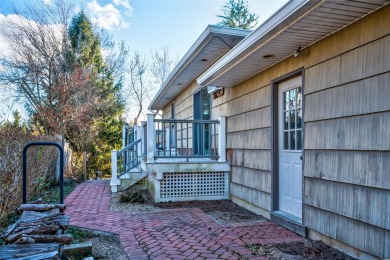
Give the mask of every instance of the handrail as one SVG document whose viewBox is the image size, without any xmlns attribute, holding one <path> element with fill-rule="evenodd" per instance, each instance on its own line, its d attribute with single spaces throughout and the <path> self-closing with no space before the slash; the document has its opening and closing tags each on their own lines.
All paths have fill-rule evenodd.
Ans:
<svg viewBox="0 0 390 260">
<path fill-rule="evenodd" d="M 123 149 L 117 153 L 117 157 L 118 169 L 117 173 L 119 177 L 127 173 L 134 168 L 140 164 L 139 158 L 138 155 L 138 144 L 142 142 L 140 141 L 143 139 L 139 139 L 135 141 L 128 145 Z"/>
<path fill-rule="evenodd" d="M 27 151 L 29 147 L 34 146 L 55 146 L 59 149 L 60 153 L 60 174 L 59 178 L 60 194 L 60 204 L 64 204 L 64 197 L 63 178 L 64 158 L 64 151 L 63 149 L 58 143 L 54 142 L 31 142 L 26 145 L 23 150 L 23 203 L 27 203 Z"/>
<path fill-rule="evenodd" d="M 117 153 L 117 155 L 121 155 L 120 154 L 125 152 L 125 151 L 130 149 L 140 142 L 141 142 L 141 139 L 137 139 L 139 140 L 133 141 L 133 142 L 129 144 Z"/>
</svg>

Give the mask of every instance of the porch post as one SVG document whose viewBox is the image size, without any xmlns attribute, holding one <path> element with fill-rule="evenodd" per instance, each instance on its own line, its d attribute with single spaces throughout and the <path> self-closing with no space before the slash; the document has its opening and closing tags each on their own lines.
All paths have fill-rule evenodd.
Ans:
<svg viewBox="0 0 390 260">
<path fill-rule="evenodd" d="M 219 129 L 218 139 L 219 153 L 219 162 L 226 162 L 226 117 L 218 117 L 219 122 L 220 120 Z"/>
<path fill-rule="evenodd" d="M 117 186 L 120 185 L 118 181 L 117 174 L 117 152 L 116 150 L 112 150 L 111 153 L 111 180 L 110 184 L 111 188 L 111 192 L 115 193 L 118 191 Z"/>
<path fill-rule="evenodd" d="M 144 140 L 142 130 L 143 130 L 142 126 L 140 126 L 136 125 L 138 126 L 134 126 L 135 137 L 136 137 L 134 141 L 136 141 L 140 139 L 141 139 L 141 142 L 137 145 L 138 157 L 142 157 L 142 150 L 143 138 Z"/>
<path fill-rule="evenodd" d="M 170 134 L 171 128 L 170 126 L 164 129 L 165 131 L 165 145 L 164 149 L 169 150 L 170 148 Z"/>
<path fill-rule="evenodd" d="M 126 130 L 126 123 L 124 123 L 122 129 L 122 147 L 123 149 L 126 145 L 126 133 L 127 135 Z"/>
<path fill-rule="evenodd" d="M 154 162 L 154 158 L 156 146 L 156 136 L 155 131 L 154 118 L 155 114 L 150 113 L 148 114 L 147 115 L 147 162 Z"/>
</svg>

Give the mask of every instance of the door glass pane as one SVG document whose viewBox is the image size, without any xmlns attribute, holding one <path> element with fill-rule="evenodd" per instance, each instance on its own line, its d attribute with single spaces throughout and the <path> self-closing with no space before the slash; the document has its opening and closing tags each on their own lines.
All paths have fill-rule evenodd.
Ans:
<svg viewBox="0 0 390 260">
<path fill-rule="evenodd" d="M 204 88 L 201 90 L 202 94 L 202 119 L 205 120 L 210 120 L 210 111 L 211 107 L 210 96 L 207 91 L 207 88 Z"/>
<path fill-rule="evenodd" d="M 284 112 L 284 123 L 283 130 L 288 130 L 288 123 L 289 125 L 288 121 L 289 113 L 288 111 L 286 112 Z"/>
<path fill-rule="evenodd" d="M 297 123 L 296 128 L 298 129 L 302 128 L 302 109 L 298 109 L 296 110 L 297 112 L 296 111 L 297 117 Z"/>
<path fill-rule="evenodd" d="M 289 112 L 290 114 L 290 128 L 288 129 L 295 129 L 295 110 L 293 110 Z"/>
<path fill-rule="evenodd" d="M 297 150 L 302 150 L 302 131 L 300 130 L 298 130 L 296 135 L 297 139 Z"/>
<path fill-rule="evenodd" d="M 296 93 L 295 89 L 293 89 L 288 92 L 290 92 L 289 97 L 290 95 L 290 107 L 288 108 L 293 109 L 296 107 Z"/>
<path fill-rule="evenodd" d="M 301 87 L 298 87 L 296 90 L 297 94 L 296 101 L 296 107 L 298 108 L 302 107 L 302 92 Z"/>
<path fill-rule="evenodd" d="M 283 110 L 287 110 L 288 108 L 289 100 L 289 96 L 288 91 L 287 91 L 283 93 Z"/>
<path fill-rule="evenodd" d="M 290 131 L 290 150 L 295 150 L 295 131 Z"/>
<path fill-rule="evenodd" d="M 290 133 L 286 131 L 284 132 L 283 133 L 283 149 L 287 150 L 289 149 L 288 145 L 289 141 L 288 142 L 289 137 L 288 139 L 288 133 Z"/>
</svg>

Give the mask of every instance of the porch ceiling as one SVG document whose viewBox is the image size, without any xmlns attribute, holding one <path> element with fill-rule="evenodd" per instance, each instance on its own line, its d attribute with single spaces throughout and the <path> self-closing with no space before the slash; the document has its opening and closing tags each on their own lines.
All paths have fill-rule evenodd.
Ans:
<svg viewBox="0 0 390 260">
<path fill-rule="evenodd" d="M 154 110 L 161 109 L 171 102 L 176 96 L 186 88 L 204 71 L 219 59 L 223 55 L 237 44 L 250 33 L 250 31 L 239 29 L 219 27 L 210 25 L 206 29 L 181 60 L 167 79 L 162 86 L 149 107 L 149 109 Z"/>
<path fill-rule="evenodd" d="M 290 1 L 283 7 L 216 63 L 211 67 L 197 79 L 198 84 L 203 86 L 214 85 L 212 86 L 232 87 L 240 83 L 271 66 L 292 55 L 300 47 L 303 49 L 350 24 L 389 3 L 390 0 L 372 0 L 368 1 L 348 0 L 307 0 L 303 1 Z M 263 58 L 267 55 L 274 55 L 268 58 Z"/>
</svg>

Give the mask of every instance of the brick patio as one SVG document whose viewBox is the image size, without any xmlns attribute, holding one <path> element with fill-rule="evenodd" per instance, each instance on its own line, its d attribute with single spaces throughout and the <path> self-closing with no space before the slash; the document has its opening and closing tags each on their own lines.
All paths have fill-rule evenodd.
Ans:
<svg viewBox="0 0 390 260">
<path fill-rule="evenodd" d="M 130 259 L 237 259 L 241 258 L 266 259 L 257 255 L 253 255 L 245 245 L 250 244 L 284 242 L 302 240 L 300 236 L 270 221 L 223 224 L 218 223 L 198 208 L 187 209 L 168 209 L 161 212 L 141 212 L 125 213 L 113 212 L 109 211 L 110 197 L 110 187 L 108 181 L 87 181 L 78 186 L 64 201 L 67 205 L 66 214 L 71 217 L 70 224 L 74 226 L 118 234 L 122 245 Z"/>
</svg>

